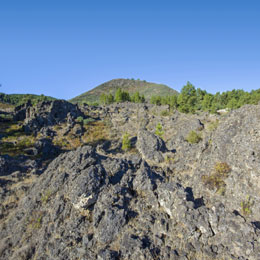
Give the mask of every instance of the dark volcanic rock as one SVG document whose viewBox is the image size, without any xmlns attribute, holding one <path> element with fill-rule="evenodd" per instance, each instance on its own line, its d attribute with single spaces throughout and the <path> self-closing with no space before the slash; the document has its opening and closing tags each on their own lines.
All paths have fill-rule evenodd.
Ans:
<svg viewBox="0 0 260 260">
<path fill-rule="evenodd" d="M 90 146 L 86 146 L 61 154 L 50 163 L 46 169 L 30 187 L 12 181 L 28 171 L 39 168 L 37 162 L 24 157 L 19 159 L 6 156 L 0 156 L 0 201 L 6 198 L 0 205 L 0 259 L 148 259 L 194 259 L 198 260 L 227 259 L 238 259 L 251 260 L 260 259 L 259 168 L 260 126 L 259 122 L 260 106 L 246 106 L 222 117 L 205 115 L 184 115 L 178 112 L 160 118 L 167 143 L 167 150 L 163 140 L 152 133 L 159 118 L 154 111 L 151 115 L 150 110 L 157 107 L 141 104 L 119 104 L 108 107 L 94 108 L 92 113 L 101 118 L 106 114 L 115 126 L 119 126 L 123 132 L 131 125 L 130 129 L 140 129 L 130 136 L 136 141 L 138 151 L 134 150 L 123 153 L 112 151 L 119 144 L 118 140 L 108 141 L 102 145 L 97 146 L 97 150 Z M 56 155 L 50 139 L 39 140 L 35 147 L 39 153 Z M 48 104 L 42 111 L 41 117 L 44 122 L 42 132 L 51 137 L 45 122 L 50 116 L 50 125 L 54 122 Z M 202 139 L 199 143 L 191 144 L 184 139 L 191 130 L 200 132 Z M 60 116 L 71 130 L 76 126 L 72 114 L 64 113 L 64 118 Z M 14 204 L 14 191 L 25 189 L 25 196 L 20 199 L 18 205 Z M 208 128 L 210 122 L 220 119 L 213 130 Z M 141 117 L 146 117 L 147 122 L 139 122 Z M 8 184 L 15 190 L 7 190 Z M 84 106 L 90 113 L 92 108 Z M 12 214 L 7 214 L 11 208 Z M 32 122 L 37 119 L 33 117 Z"/>
<path fill-rule="evenodd" d="M 39 131 L 43 127 L 52 126 L 67 121 L 67 115 L 69 114 L 70 118 L 74 118 L 75 119 L 79 116 L 83 116 L 83 113 L 79 110 L 78 106 L 70 103 L 64 100 L 57 100 L 53 101 L 46 101 L 38 103 L 35 107 L 28 107 L 26 111 L 26 117 L 25 121 L 24 128 L 26 132 L 35 132 Z"/>
<path fill-rule="evenodd" d="M 163 158 L 162 152 L 166 152 L 166 148 L 164 142 L 161 138 L 150 132 L 144 129 L 142 129 L 138 131 L 137 148 L 145 160 L 152 161 L 159 163 L 164 161 L 164 156 Z"/>
<path fill-rule="evenodd" d="M 29 158 L 25 156 L 21 156 L 14 158 L 10 156 L 6 155 L 2 155 L 4 156 L 0 156 L 0 176 L 4 176 L 9 175 L 16 171 L 20 171 L 25 172 L 30 171 L 36 168 L 38 164 L 37 161 L 29 159 Z"/>
<path fill-rule="evenodd" d="M 40 259 L 159 259 L 203 259 L 221 259 L 226 257 L 239 259 L 258 259 L 260 246 L 259 241 L 260 233 L 253 224 L 246 222 L 244 218 L 237 214 L 231 212 L 222 204 L 217 204 L 209 208 L 192 196 L 192 188 L 184 188 L 180 183 L 168 182 L 162 174 L 153 170 L 144 161 L 137 172 L 126 160 L 108 158 L 101 156 L 90 146 L 85 146 L 76 150 L 62 154 L 53 161 L 24 199 L 20 203 L 14 215 L 6 222 L 1 224 L 1 259 L 10 259 L 19 258 L 32 259 L 36 257 Z M 9 236 L 15 232 L 16 236 Z"/>
<path fill-rule="evenodd" d="M 26 116 L 26 112 L 28 108 L 32 106 L 31 101 L 26 102 L 28 103 L 15 107 L 13 119 L 16 121 L 21 121 L 25 120 Z"/>
<path fill-rule="evenodd" d="M 51 140 L 46 138 L 45 139 L 41 139 L 39 140 L 35 143 L 35 147 L 37 150 L 37 154 L 39 154 L 41 155 L 43 159 L 52 158 L 53 158 L 59 154 L 60 150 L 60 149 L 53 145 Z"/>
<path fill-rule="evenodd" d="M 7 155 L 3 156 L 0 156 L 0 176 L 8 175 L 10 171 L 9 169 L 10 167 L 10 157 Z"/>
</svg>

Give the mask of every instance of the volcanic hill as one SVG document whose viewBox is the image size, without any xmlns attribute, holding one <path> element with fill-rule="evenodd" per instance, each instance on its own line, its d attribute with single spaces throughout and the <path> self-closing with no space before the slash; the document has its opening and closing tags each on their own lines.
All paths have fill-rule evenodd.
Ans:
<svg viewBox="0 0 260 260">
<path fill-rule="evenodd" d="M 162 84 L 158 84 L 140 80 L 128 79 L 113 79 L 98 86 L 93 89 L 82 94 L 68 101 L 75 103 L 90 103 L 99 102 L 99 98 L 103 93 L 106 94 L 110 93 L 114 94 L 118 88 L 120 88 L 125 91 L 129 92 L 131 94 L 138 91 L 140 95 L 144 95 L 145 99 L 148 100 L 154 95 L 165 96 L 173 95 L 178 93 L 177 91 L 167 86 Z"/>
</svg>

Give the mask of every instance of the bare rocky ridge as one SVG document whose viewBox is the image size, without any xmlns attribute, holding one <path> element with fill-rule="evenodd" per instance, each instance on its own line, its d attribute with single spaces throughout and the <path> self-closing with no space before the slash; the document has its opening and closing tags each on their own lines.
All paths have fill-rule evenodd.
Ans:
<svg viewBox="0 0 260 260">
<path fill-rule="evenodd" d="M 246 106 L 222 116 L 205 114 L 190 115 L 169 111 L 167 106 L 161 107 L 145 104 L 124 103 L 103 107 L 78 107 L 65 103 L 59 103 L 60 107 L 64 106 L 64 110 L 49 109 L 57 106 L 51 103 L 40 104 L 30 114 L 31 108 L 26 108 L 24 127 L 32 131 L 44 133 L 49 141 L 48 147 L 54 146 L 47 154 L 57 147 L 50 142 L 58 134 L 56 124 L 70 132 L 75 131 L 75 126 L 81 127 L 77 138 L 92 134 L 91 130 L 76 122 L 77 117 L 91 118 L 97 122 L 108 122 L 110 137 L 106 140 L 79 147 L 75 150 L 62 152 L 62 147 L 49 157 L 33 159 L 25 156 L 21 159 L 8 156 L 0 156 L 0 259 L 202 259 L 260 259 L 260 182 L 259 169 L 260 125 L 259 120 L 260 106 Z M 126 131 L 130 134 L 132 149 L 126 152 L 121 149 L 121 137 Z M 200 137 L 196 143 L 187 142 L 190 131 L 195 131 Z M 162 139 L 154 133 L 158 122 L 163 126 Z M 52 122 L 55 114 L 57 123 Z M 35 144 L 35 148 L 43 147 Z"/>
</svg>

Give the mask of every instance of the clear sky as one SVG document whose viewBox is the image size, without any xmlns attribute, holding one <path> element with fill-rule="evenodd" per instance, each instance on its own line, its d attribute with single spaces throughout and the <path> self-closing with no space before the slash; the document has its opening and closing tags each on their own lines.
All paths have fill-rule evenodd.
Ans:
<svg viewBox="0 0 260 260">
<path fill-rule="evenodd" d="M 235 89 L 249 90 L 260 88 L 260 0 L 252 0 L 155 0 L 12 0 L 0 0 L 0 81 L 1 87 L 0 92 L 11 93 L 26 93 L 43 94 L 65 99 L 69 99 L 113 78 L 138 78 L 153 82 L 163 83 L 179 91 L 187 81 L 200 88 L 212 93 Z"/>
</svg>

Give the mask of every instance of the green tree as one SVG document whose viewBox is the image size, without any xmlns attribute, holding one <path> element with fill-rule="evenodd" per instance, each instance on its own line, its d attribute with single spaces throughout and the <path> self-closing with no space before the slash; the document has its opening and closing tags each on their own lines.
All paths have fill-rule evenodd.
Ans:
<svg viewBox="0 0 260 260">
<path fill-rule="evenodd" d="M 123 102 L 123 94 L 121 88 L 118 88 L 115 93 L 115 102 Z"/>
<path fill-rule="evenodd" d="M 207 111 L 209 111 L 211 107 L 213 99 L 213 95 L 211 94 L 206 94 L 203 99 L 201 103 L 201 106 L 202 110 Z"/>
<path fill-rule="evenodd" d="M 143 95 L 141 96 L 139 92 L 135 92 L 132 96 L 131 98 L 131 102 L 138 103 L 144 103 L 145 101 L 145 99 Z"/>
<path fill-rule="evenodd" d="M 150 102 L 151 104 L 160 105 L 162 104 L 162 98 L 159 96 L 152 96 L 150 100 Z"/>
<path fill-rule="evenodd" d="M 118 88 L 115 93 L 115 99 L 114 97 L 115 102 L 119 102 L 118 103 L 122 102 L 131 101 L 129 93 L 125 91 L 121 91 L 123 90 L 120 88 Z"/>
<path fill-rule="evenodd" d="M 196 90 L 194 86 L 189 82 L 187 82 L 187 83 L 182 89 L 177 99 L 178 105 L 178 109 L 182 112 L 186 113 L 195 112 L 196 108 L 195 106 L 196 104 Z"/>
</svg>

